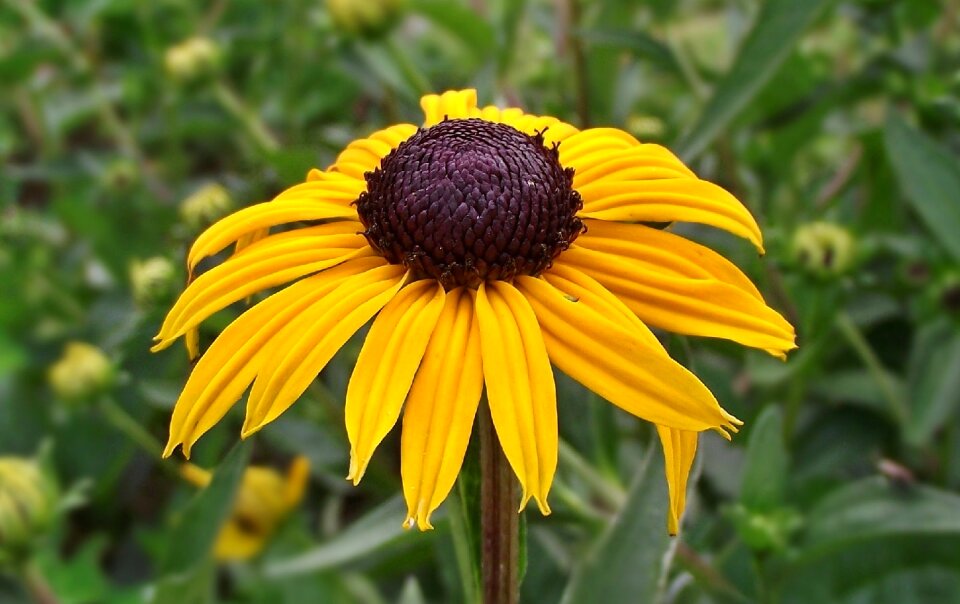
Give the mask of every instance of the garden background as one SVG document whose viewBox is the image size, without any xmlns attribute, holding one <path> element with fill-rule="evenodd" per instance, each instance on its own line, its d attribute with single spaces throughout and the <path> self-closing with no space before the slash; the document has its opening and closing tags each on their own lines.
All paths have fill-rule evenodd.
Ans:
<svg viewBox="0 0 960 604">
<path fill-rule="evenodd" d="M 346 142 L 393 123 L 418 121 L 421 93 L 475 86 L 483 103 L 513 104 L 581 126 L 611 125 L 674 149 L 702 177 L 732 190 L 756 215 L 766 235 L 766 257 L 727 234 L 686 225 L 676 228 L 735 259 L 797 328 L 800 348 L 785 363 L 720 341 L 663 336 L 672 354 L 697 373 L 746 426 L 732 443 L 703 434 L 683 530 L 675 540 L 665 535 L 666 489 L 652 428 L 626 415 L 564 377 L 558 377 L 562 450 L 550 517 L 524 512 L 523 602 L 892 602 L 960 602 L 960 4 L 954 0 L 609 0 L 327 0 L 155 0 L 0 0 L 0 455 L 33 458 L 37 466 L 0 465 L 0 602 L 84 603 L 317 602 L 403 603 L 472 601 L 476 593 L 474 529 L 467 484 L 455 489 L 429 532 L 403 531 L 396 430 L 381 449 L 360 488 L 349 487 L 342 412 L 345 387 L 361 338 L 346 346 L 292 411 L 239 448 L 235 413 L 196 446 L 195 464 L 218 471 L 208 489 L 183 479 L 177 461 L 160 462 L 155 450 L 189 367 L 183 350 L 147 351 L 164 313 L 183 286 L 185 248 L 203 227 L 231 210 L 267 199 L 332 160 Z M 232 514 L 244 464 L 262 467 L 263 492 L 275 494 L 305 468 L 301 455 L 310 463 L 306 492 L 283 503 L 271 526 L 238 528 L 263 533 L 264 549 L 252 556 L 212 555 L 220 526 Z M 239 311 L 241 304 L 204 325 L 200 340 L 208 343 Z M 28 499 L 17 488 L 27 474 L 36 482 Z"/>
</svg>

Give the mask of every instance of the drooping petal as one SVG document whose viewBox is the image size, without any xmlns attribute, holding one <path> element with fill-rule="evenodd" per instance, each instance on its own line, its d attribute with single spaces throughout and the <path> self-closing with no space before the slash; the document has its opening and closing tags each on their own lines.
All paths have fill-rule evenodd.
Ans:
<svg viewBox="0 0 960 604">
<path fill-rule="evenodd" d="M 349 259 L 373 254 L 364 237 L 358 233 L 359 224 L 349 221 L 321 225 L 268 237 L 242 250 L 193 281 L 181 295 L 165 319 L 157 338 L 159 342 L 153 349 L 160 350 L 167 347 L 177 338 L 214 313 L 239 300 L 263 290 L 339 264 Z"/>
<path fill-rule="evenodd" d="M 558 450 L 558 435 L 555 384 L 543 336 L 531 306 L 516 288 L 506 282 L 495 281 L 480 285 L 477 293 L 476 310 L 480 335 L 484 377 L 491 415 L 504 454 L 521 483 L 523 494 L 520 510 L 532 496 L 543 514 L 550 513 L 547 496 L 555 472 Z"/>
<path fill-rule="evenodd" d="M 350 143 L 338 156 L 330 170 L 348 175 L 362 185 L 361 192 L 365 187 L 364 174 L 379 167 L 382 159 L 385 157 L 401 143 L 417 132 L 417 127 L 411 124 L 399 124 L 375 132 L 366 138 L 356 140 Z"/>
<path fill-rule="evenodd" d="M 218 221 L 201 234 L 196 240 L 188 253 L 187 264 L 190 274 L 202 259 L 218 252 L 247 234 L 266 228 L 291 222 L 315 220 L 358 220 L 354 207 L 329 201 L 289 199 L 287 200 L 260 203 L 240 210 Z"/>
<path fill-rule="evenodd" d="M 665 470 L 668 486 L 669 498 L 668 521 L 668 530 L 671 535 L 677 535 L 679 526 L 685 508 L 687 484 L 690 472 L 696 452 L 699 436 L 697 432 L 675 429 L 657 425 L 657 431 L 663 448 L 665 461 Z"/>
<path fill-rule="evenodd" d="M 608 154 L 614 151 L 640 146 L 642 144 L 628 133 L 615 128 L 588 128 L 577 133 L 562 141 L 559 146 L 559 158 L 562 165 L 566 167 L 575 167 L 579 160 L 598 151 Z"/>
<path fill-rule="evenodd" d="M 793 327 L 775 311 L 751 293 L 716 278 L 691 279 L 649 269 L 630 256 L 589 250 L 574 245 L 555 261 L 555 266 L 570 266 L 590 275 L 619 298 L 646 323 L 679 333 L 733 340 L 744 345 L 759 348 L 781 357 L 795 347 Z"/>
<path fill-rule="evenodd" d="M 271 341 L 271 345 L 264 351 L 265 359 L 249 395 L 247 413 L 242 435 L 247 437 L 275 419 L 295 402 L 342 345 L 395 295 L 403 283 L 405 269 L 398 265 L 387 265 L 350 277 L 343 282 L 324 299 L 301 312 L 299 316 Z"/>
<path fill-rule="evenodd" d="M 460 119 L 475 117 L 475 111 L 477 107 L 477 94 L 475 89 L 467 89 L 463 90 L 450 90 L 439 95 L 432 94 L 422 97 L 420 103 L 425 115 L 424 126 L 432 126 L 446 119 Z"/>
<path fill-rule="evenodd" d="M 735 430 L 739 421 L 721 408 L 712 394 L 693 374 L 636 335 L 636 328 L 620 314 L 605 314 L 586 299 L 576 300 L 540 278 L 521 276 L 516 281 L 516 285 L 530 303 L 539 321 L 550 358 L 557 367 L 601 396 L 632 414 L 651 422 L 685 430 L 701 431 L 707 429 Z"/>
<path fill-rule="evenodd" d="M 763 298 L 751 280 L 734 264 L 711 249 L 668 231 L 649 227 L 641 224 L 620 223 L 585 219 L 586 231 L 579 236 L 576 242 L 578 247 L 619 256 L 625 258 L 646 270 L 660 272 L 685 279 L 715 279 L 733 285 L 763 302 Z"/>
<path fill-rule="evenodd" d="M 349 261 L 287 287 L 247 310 L 224 330 L 200 359 L 194 368 L 174 408 L 170 424 L 170 436 L 164 452 L 165 457 L 170 455 L 178 444 L 183 444 L 184 455 L 189 458 L 191 447 L 202 435 L 219 421 L 240 397 L 254 379 L 263 362 L 263 351 L 272 339 L 289 323 L 308 307 L 322 300 L 341 283 L 348 278 L 386 265 L 386 261 L 377 255 Z"/>
<path fill-rule="evenodd" d="M 602 178 L 577 188 L 584 202 L 582 217 L 621 222 L 669 222 L 676 221 L 702 223 L 729 231 L 750 241 L 763 253 L 762 236 L 759 227 L 751 214 L 734 196 L 718 185 L 698 179 L 682 178 L 643 180 L 617 180 L 613 178 Z"/>
<path fill-rule="evenodd" d="M 459 473 L 467 448 L 483 385 L 483 375 L 479 328 L 475 317 L 473 295 L 466 288 L 456 288 L 447 293 L 443 309 L 432 335 L 410 392 L 404 411 L 401 444 L 401 469 L 404 494 L 408 509 L 405 526 L 410 527 L 415 523 L 422 530 L 431 529 L 430 516 L 450 492 Z M 457 367 L 451 368 L 451 359 L 456 359 Z"/>
<path fill-rule="evenodd" d="M 615 180 L 640 180 L 660 178 L 696 178 L 693 172 L 678 158 L 666 148 L 655 144 L 640 144 L 633 147 L 612 150 L 600 149 L 588 154 L 581 155 L 563 165 L 568 168 L 572 167 L 575 171 L 573 183 L 575 189 L 604 178 Z"/>
<path fill-rule="evenodd" d="M 359 483 L 376 448 L 396 422 L 444 303 L 444 288 L 435 280 L 422 280 L 403 288 L 386 305 L 377 317 L 366 337 L 348 385 L 346 396 L 345 419 L 351 450 L 348 479 L 355 485 Z"/>
</svg>

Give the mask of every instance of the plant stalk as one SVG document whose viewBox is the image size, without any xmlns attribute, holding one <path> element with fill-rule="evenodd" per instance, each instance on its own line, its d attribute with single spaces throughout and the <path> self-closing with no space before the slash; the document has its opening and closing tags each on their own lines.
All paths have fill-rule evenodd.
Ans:
<svg viewBox="0 0 960 604">
<path fill-rule="evenodd" d="M 518 502 L 517 482 L 499 444 L 488 406 L 483 404 L 479 416 L 479 431 L 481 466 L 481 559 L 483 603 L 488 604 L 517 604 L 519 597 L 519 515 L 516 509 Z"/>
</svg>

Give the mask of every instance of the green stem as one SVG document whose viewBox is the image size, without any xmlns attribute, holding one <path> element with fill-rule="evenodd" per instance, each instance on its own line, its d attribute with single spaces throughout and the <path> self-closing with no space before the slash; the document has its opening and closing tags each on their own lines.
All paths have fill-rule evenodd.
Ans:
<svg viewBox="0 0 960 604">
<path fill-rule="evenodd" d="M 568 18 L 566 35 L 567 43 L 572 57 L 578 119 L 582 128 L 588 128 L 591 122 L 590 113 L 589 77 L 586 55 L 580 33 L 581 17 L 581 12 L 580 0 L 567 0 L 567 10 Z"/>
<path fill-rule="evenodd" d="M 483 601 L 487 604 L 517 604 L 519 600 L 519 515 L 516 509 L 518 494 L 516 480 L 500 446 L 487 405 L 482 405 L 479 420 L 479 432 L 481 463 L 481 557 Z"/>
<path fill-rule="evenodd" d="M 465 505 L 463 482 L 458 479 L 457 488 L 457 494 L 450 497 L 451 501 L 447 505 L 451 511 L 449 515 L 451 531 L 458 571 L 464 594 L 464 601 L 468 604 L 477 604 L 481 602 L 481 598 L 479 590 L 478 578 L 474 571 L 475 567 L 475 551 L 471 546 L 467 516 L 468 506 Z"/>
<path fill-rule="evenodd" d="M 573 472 L 590 487 L 593 491 L 604 503 L 608 507 L 613 510 L 619 510 L 627 500 L 625 491 L 602 477 L 579 454 L 573 447 L 561 439 L 559 443 L 559 458 L 563 466 Z"/>
<path fill-rule="evenodd" d="M 845 311 L 839 311 L 835 318 L 835 324 L 862 361 L 878 385 L 883 396 L 886 400 L 894 417 L 904 424 L 909 416 L 909 408 L 898 392 L 887 371 L 859 328 Z"/>
<path fill-rule="evenodd" d="M 390 55 L 409 85 L 413 87 L 418 96 L 422 96 L 433 92 L 431 85 L 427 78 L 419 68 L 410 58 L 406 50 L 396 43 L 394 38 L 391 36 L 386 39 L 385 44 Z"/>
<path fill-rule="evenodd" d="M 214 85 L 214 92 L 218 101 L 225 110 L 241 123 L 247 133 L 262 150 L 268 153 L 274 153 L 280 148 L 280 144 L 263 122 L 258 114 L 248 107 L 232 88 L 222 81 Z"/>
<path fill-rule="evenodd" d="M 99 409 L 108 422 L 151 456 L 155 458 L 160 458 L 164 449 L 158 440 L 146 430 L 120 406 L 114 400 L 105 397 L 99 401 Z"/>
<path fill-rule="evenodd" d="M 59 604 L 59 600 L 37 567 L 35 563 L 28 561 L 23 569 L 23 579 L 26 587 L 31 597 L 36 604 Z"/>
</svg>

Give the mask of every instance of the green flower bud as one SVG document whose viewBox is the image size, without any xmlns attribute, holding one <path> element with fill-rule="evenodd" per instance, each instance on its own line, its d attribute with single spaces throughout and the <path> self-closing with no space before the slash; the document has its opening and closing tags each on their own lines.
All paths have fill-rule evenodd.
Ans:
<svg viewBox="0 0 960 604">
<path fill-rule="evenodd" d="M 807 271 L 819 277 L 827 277 L 841 275 L 851 268 L 854 262 L 856 247 L 853 235 L 847 230 L 839 225 L 827 222 L 814 222 L 799 226 L 793 237 L 793 256 L 797 263 Z"/>
<path fill-rule="evenodd" d="M 36 460 L 2 455 L 0 459 L 0 560 L 21 560 L 28 555 L 34 542 L 45 534 L 55 517 L 58 507 L 59 490 L 53 477 L 47 474 Z"/>
<path fill-rule="evenodd" d="M 361 37 L 369 39 L 376 39 L 386 34 L 399 21 L 399 17 L 403 7 L 402 0 L 327 0 L 326 4 L 329 15 L 337 29 L 348 35 Z"/>
<path fill-rule="evenodd" d="M 219 67 L 221 55 L 220 49 L 215 42 L 205 37 L 193 37 L 167 49 L 164 56 L 164 66 L 168 75 L 177 82 L 188 83 L 195 82 L 216 73 Z"/>
<path fill-rule="evenodd" d="M 795 510 L 788 508 L 778 508 L 763 512 L 751 510 L 739 504 L 728 510 L 728 515 L 731 519 L 741 539 L 754 551 L 783 551 L 788 547 L 791 537 L 802 525 L 802 518 Z"/>
<path fill-rule="evenodd" d="M 82 342 L 69 342 L 65 347 L 62 357 L 49 368 L 48 381 L 54 392 L 62 399 L 69 402 L 78 402 L 89 399 L 109 388 L 114 378 L 114 369 L 110 361 L 98 347 Z"/>
<path fill-rule="evenodd" d="M 228 191 L 218 183 L 211 183 L 202 187 L 181 202 L 180 214 L 185 223 L 195 229 L 209 224 L 222 217 L 232 209 L 233 201 Z"/>
<path fill-rule="evenodd" d="M 139 306 L 148 306 L 152 303 L 163 300 L 172 290 L 172 286 L 176 271 L 171 261 L 167 258 L 158 256 L 149 258 L 145 260 L 134 260 L 130 263 L 129 274 L 134 300 Z"/>
</svg>

